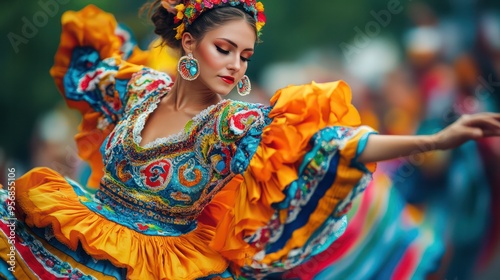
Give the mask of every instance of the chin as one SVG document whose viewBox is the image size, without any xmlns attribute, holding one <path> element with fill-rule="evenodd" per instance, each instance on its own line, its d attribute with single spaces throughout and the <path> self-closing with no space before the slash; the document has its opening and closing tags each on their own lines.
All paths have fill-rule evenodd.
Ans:
<svg viewBox="0 0 500 280">
<path fill-rule="evenodd" d="M 205 80 L 202 78 L 200 80 L 206 88 L 210 90 L 210 91 L 218 94 L 224 96 L 228 95 L 231 91 L 235 88 L 236 84 L 231 85 L 223 83 L 218 80 Z"/>
<path fill-rule="evenodd" d="M 220 94 L 218 95 L 227 96 L 231 91 L 230 89 L 229 91 L 225 91 L 217 93 Z"/>
</svg>

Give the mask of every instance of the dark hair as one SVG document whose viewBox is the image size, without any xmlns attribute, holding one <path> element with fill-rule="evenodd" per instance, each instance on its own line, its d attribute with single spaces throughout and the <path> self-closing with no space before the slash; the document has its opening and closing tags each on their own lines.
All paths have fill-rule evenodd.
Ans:
<svg viewBox="0 0 500 280">
<path fill-rule="evenodd" d="M 201 41 L 206 33 L 230 21 L 245 19 L 256 31 L 256 23 L 255 18 L 248 13 L 244 11 L 242 7 L 238 6 L 225 6 L 219 8 L 211 9 L 202 13 L 185 31 L 190 33 L 197 42 Z M 183 22 L 181 21 L 175 23 L 174 20 L 175 15 L 170 13 L 160 5 L 161 0 L 157 0 L 153 2 L 145 4 L 141 10 L 142 11 L 147 10 L 150 17 L 155 27 L 154 32 L 162 38 L 162 45 L 166 45 L 182 52 L 181 45 L 181 41 L 175 38 L 177 31 L 173 29 L 177 27 Z"/>
</svg>

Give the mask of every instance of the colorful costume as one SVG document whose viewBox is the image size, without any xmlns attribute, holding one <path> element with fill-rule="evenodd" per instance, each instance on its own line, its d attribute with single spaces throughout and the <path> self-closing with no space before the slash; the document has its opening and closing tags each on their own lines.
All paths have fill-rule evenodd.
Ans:
<svg viewBox="0 0 500 280">
<path fill-rule="evenodd" d="M 15 239 L 9 239 L 9 220 L 13 216 L 6 205 L 12 203 L 6 191 L 2 191 L 0 234 L 2 247 L 0 270 L 5 277 L 11 277 L 7 254 L 12 246 L 16 261 L 14 276 L 19 279 L 35 278 L 106 279 L 198 279 L 276 276 L 303 263 L 328 249 L 345 230 L 347 225 L 346 213 L 353 198 L 364 190 L 376 165 L 365 165 L 356 161 L 373 129 L 360 126 L 359 116 L 352 105 L 349 87 L 342 81 L 330 83 L 287 87 L 278 91 L 271 100 L 272 106 L 225 100 L 200 112 L 177 134 L 141 146 L 141 132 L 148 117 L 171 88 L 173 80 L 167 75 L 139 65 L 147 60 L 147 55 L 124 41 L 115 34 L 118 27 L 113 17 L 91 5 L 80 12 L 68 12 L 63 17 L 63 35 L 51 73 L 70 107 L 78 109 L 84 117 L 76 139 L 80 156 L 89 162 L 93 171 L 87 183 L 81 185 L 47 168 L 38 168 L 30 171 L 16 181 L 15 203 L 17 214 Z"/>
</svg>

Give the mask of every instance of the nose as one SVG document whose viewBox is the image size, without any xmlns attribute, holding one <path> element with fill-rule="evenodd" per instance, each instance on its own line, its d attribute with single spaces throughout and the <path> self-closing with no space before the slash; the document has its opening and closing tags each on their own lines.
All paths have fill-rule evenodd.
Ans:
<svg viewBox="0 0 500 280">
<path fill-rule="evenodd" d="M 241 68 L 241 61 L 239 56 L 235 56 L 232 60 L 227 66 L 228 70 L 229 70 L 235 73 L 239 71 Z"/>
</svg>

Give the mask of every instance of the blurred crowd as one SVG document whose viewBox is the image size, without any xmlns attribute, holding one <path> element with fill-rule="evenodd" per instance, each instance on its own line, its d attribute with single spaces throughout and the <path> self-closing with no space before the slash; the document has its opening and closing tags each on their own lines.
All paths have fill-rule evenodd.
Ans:
<svg viewBox="0 0 500 280">
<path fill-rule="evenodd" d="M 382 34 L 373 38 L 357 53 L 347 58 L 337 47 L 308 50 L 295 60 L 269 65 L 252 82 L 253 93 L 248 97 L 240 98 L 232 92 L 228 98 L 254 102 L 267 103 L 273 92 L 279 88 L 292 84 L 346 80 L 353 90 L 353 102 L 360 112 L 363 124 L 372 126 L 382 134 L 431 134 L 447 126 L 461 115 L 484 111 L 500 112 L 500 12 L 486 11 L 472 15 L 464 15 L 459 11 L 447 17 L 437 17 L 427 5 L 414 5 L 410 13 L 413 26 L 406 31 L 404 38 L 396 38 Z M 434 279 L 494 279 L 500 269 L 500 138 L 492 138 L 468 143 L 452 151 L 437 151 L 402 159 L 380 163 L 369 192 L 374 193 L 370 198 L 360 197 L 357 202 L 377 205 L 377 200 L 390 204 L 371 217 L 372 221 L 393 217 L 393 226 L 403 228 L 414 227 L 421 236 L 398 244 L 396 239 L 388 240 L 373 234 L 390 226 L 378 222 L 365 233 L 365 242 L 383 242 L 394 251 L 402 251 L 399 255 L 388 253 L 388 257 L 404 256 L 417 242 L 422 248 L 416 262 L 422 261 L 422 271 L 434 271 L 427 278 Z M 33 166 L 47 166 L 84 183 L 89 169 L 79 160 L 72 138 L 78 127 L 78 115 L 62 105 L 41 117 L 33 134 L 30 166 L 13 163 L 18 169 L 19 175 Z M 151 66 L 175 75 L 175 55 L 164 48 L 151 47 Z M 383 269 L 395 270 L 396 265 L 389 269 L 387 263 L 373 264 L 367 259 L 363 265 L 372 265 L 372 271 L 358 277 L 381 278 Z M 357 266 L 347 266 L 334 273 L 348 273 Z M 0 166 L 7 164 L 0 149 Z M 351 247 L 350 254 L 354 256 L 359 248 Z M 421 261 L 427 254 L 434 257 Z"/>
</svg>

